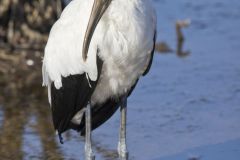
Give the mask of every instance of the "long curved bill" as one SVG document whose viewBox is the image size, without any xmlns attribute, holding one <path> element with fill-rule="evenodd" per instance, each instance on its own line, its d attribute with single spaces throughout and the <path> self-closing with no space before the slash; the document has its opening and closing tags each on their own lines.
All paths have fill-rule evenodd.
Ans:
<svg viewBox="0 0 240 160">
<path fill-rule="evenodd" d="M 84 39 L 83 45 L 82 56 L 84 61 L 86 61 L 89 48 L 89 47 L 92 37 L 97 25 L 101 18 L 104 13 L 110 4 L 112 0 L 94 0 L 94 2 L 90 17 L 87 28 Z"/>
</svg>

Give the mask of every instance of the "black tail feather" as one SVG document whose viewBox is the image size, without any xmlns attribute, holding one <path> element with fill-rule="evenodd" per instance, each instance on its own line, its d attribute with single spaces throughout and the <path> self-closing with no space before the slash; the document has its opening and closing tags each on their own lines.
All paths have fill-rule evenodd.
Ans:
<svg viewBox="0 0 240 160">
<path fill-rule="evenodd" d="M 104 123 L 116 112 L 119 107 L 119 100 L 117 99 L 113 99 L 109 98 L 105 103 L 101 104 L 96 104 L 92 106 L 92 130 L 96 129 L 98 127 Z M 82 124 L 80 126 L 81 135 L 85 135 L 85 119 L 83 119 Z"/>
<path fill-rule="evenodd" d="M 61 133 L 62 133 L 71 128 L 76 128 L 71 122 L 72 119 L 75 114 L 82 109 L 89 103 L 91 96 L 94 91 L 101 73 L 101 72 L 103 61 L 97 56 L 98 77 L 97 81 L 92 81 L 88 79 L 86 73 L 75 75 L 70 75 L 67 77 L 62 77 L 62 86 L 59 90 L 55 86 L 53 82 L 51 85 L 51 102 L 52 116 L 54 128 L 56 129 L 60 137 L 61 137 Z"/>
</svg>

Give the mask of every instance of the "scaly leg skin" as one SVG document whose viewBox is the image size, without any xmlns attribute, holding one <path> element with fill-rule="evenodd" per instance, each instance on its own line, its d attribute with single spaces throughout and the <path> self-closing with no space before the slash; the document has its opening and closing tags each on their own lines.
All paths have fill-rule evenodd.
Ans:
<svg viewBox="0 0 240 160">
<path fill-rule="evenodd" d="M 85 124 L 86 128 L 85 139 L 85 160 L 95 160 L 95 157 L 92 150 L 91 132 L 91 108 L 90 104 L 88 104 L 85 113 L 86 111 L 85 118 Z"/>
<path fill-rule="evenodd" d="M 124 96 L 121 101 L 121 108 L 120 106 L 121 113 L 121 117 L 120 130 L 119 139 L 118 148 L 118 152 L 120 160 L 128 160 L 128 154 L 126 142 L 126 127 L 127 111 L 127 96 Z"/>
</svg>

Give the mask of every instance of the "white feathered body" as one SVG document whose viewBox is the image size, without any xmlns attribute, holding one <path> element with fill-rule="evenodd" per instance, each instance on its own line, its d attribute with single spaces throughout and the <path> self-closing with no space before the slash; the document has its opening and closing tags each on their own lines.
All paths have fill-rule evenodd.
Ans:
<svg viewBox="0 0 240 160">
<path fill-rule="evenodd" d="M 155 14 L 148 0 L 113 0 L 101 19 L 93 35 L 89 49 L 87 61 L 85 63 L 82 58 L 82 51 L 83 41 L 87 26 L 93 4 L 93 0 L 73 0 L 64 10 L 60 18 L 53 26 L 51 30 L 48 42 L 45 49 L 45 55 L 43 61 L 43 84 L 49 86 L 53 81 L 57 89 L 62 87 L 61 77 L 66 77 L 70 75 L 87 73 L 90 79 L 94 81 L 97 79 L 98 70 L 96 62 L 97 50 L 99 50 L 98 55 L 103 61 L 103 66 L 99 81 L 91 99 L 92 103 L 103 103 L 107 98 L 121 95 L 132 87 L 136 81 L 142 74 L 148 65 L 153 47 L 153 39 L 156 26 Z"/>
</svg>

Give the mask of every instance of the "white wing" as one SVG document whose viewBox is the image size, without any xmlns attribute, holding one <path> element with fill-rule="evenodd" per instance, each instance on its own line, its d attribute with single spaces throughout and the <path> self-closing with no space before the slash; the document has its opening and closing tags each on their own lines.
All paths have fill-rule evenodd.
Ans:
<svg viewBox="0 0 240 160">
<path fill-rule="evenodd" d="M 43 85 L 49 85 L 49 80 L 54 82 L 56 88 L 60 88 L 62 85 L 61 80 L 61 76 L 65 77 L 69 75 L 78 74 L 82 74 L 83 72 L 87 72 L 91 80 L 97 80 L 96 54 L 97 48 L 95 42 L 96 36 L 93 36 L 91 44 L 89 48 L 88 58 L 86 62 L 83 62 L 82 57 L 82 49 L 83 41 L 89 18 L 93 2 L 93 0 L 74 0 L 65 8 L 60 18 L 53 26 L 51 30 L 47 44 L 45 49 L 45 53 L 43 61 Z M 95 32 L 99 32 L 97 28 Z M 93 35 L 99 35 L 98 33 Z"/>
</svg>

